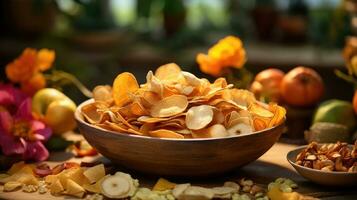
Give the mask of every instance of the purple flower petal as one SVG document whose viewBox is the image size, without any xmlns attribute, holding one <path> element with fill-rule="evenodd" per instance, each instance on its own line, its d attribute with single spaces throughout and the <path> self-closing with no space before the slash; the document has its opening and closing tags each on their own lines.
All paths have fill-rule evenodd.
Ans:
<svg viewBox="0 0 357 200">
<path fill-rule="evenodd" d="M 0 145 L 3 153 L 7 156 L 17 154 L 23 154 L 25 151 L 27 144 L 26 146 L 26 142 L 22 139 L 18 140 L 2 130 L 0 130 Z"/>
<path fill-rule="evenodd" d="M 38 140 L 48 140 L 52 134 L 52 130 L 48 127 L 46 127 L 44 123 L 40 121 L 34 120 L 32 121 L 31 122 L 32 130 L 38 135 L 40 135 L 40 138 L 43 138 Z"/>
<path fill-rule="evenodd" d="M 12 85 L 8 84 L 0 84 L 0 104 L 3 105 L 10 106 L 12 105 L 16 107 L 20 105 L 21 102 L 26 98 L 27 98 L 27 95 L 20 90 L 16 88 Z"/>
<path fill-rule="evenodd" d="M 43 141 L 46 141 L 51 137 L 52 133 L 52 129 L 48 127 L 47 127 L 43 129 L 41 129 L 36 131 L 39 136 L 40 134 L 43 138 Z"/>
<path fill-rule="evenodd" d="M 40 141 L 35 141 L 37 142 L 29 142 L 27 146 L 27 148 L 24 154 L 23 155 L 24 160 L 29 160 L 42 161 L 46 160 L 49 156 L 49 152 L 48 151 L 45 147 Z"/>
<path fill-rule="evenodd" d="M 4 90 L 1 90 L 0 88 L 0 105 L 2 105 L 6 106 L 15 104 L 14 96 L 13 96 L 8 92 Z"/>
<path fill-rule="evenodd" d="M 13 123 L 13 119 L 9 112 L 6 110 L 0 110 L 0 130 L 3 130 L 5 134 L 6 133 L 9 133 L 11 130 Z"/>
<path fill-rule="evenodd" d="M 31 120 L 33 119 L 31 107 L 31 100 L 30 98 L 26 98 L 20 105 L 18 108 L 17 112 L 15 116 L 15 118 L 25 119 L 27 120 Z"/>
<path fill-rule="evenodd" d="M 43 122 L 36 120 L 32 120 L 31 123 L 31 128 L 33 131 L 37 131 L 45 128 L 45 124 Z"/>
</svg>

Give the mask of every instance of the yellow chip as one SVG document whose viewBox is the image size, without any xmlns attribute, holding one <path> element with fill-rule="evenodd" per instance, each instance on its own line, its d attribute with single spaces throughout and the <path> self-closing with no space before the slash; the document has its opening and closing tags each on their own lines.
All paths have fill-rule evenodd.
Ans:
<svg viewBox="0 0 357 200">
<path fill-rule="evenodd" d="M 176 184 L 169 181 L 163 178 L 159 178 L 159 179 L 156 183 L 153 188 L 154 191 L 161 191 L 170 190 L 175 188 Z"/>
</svg>

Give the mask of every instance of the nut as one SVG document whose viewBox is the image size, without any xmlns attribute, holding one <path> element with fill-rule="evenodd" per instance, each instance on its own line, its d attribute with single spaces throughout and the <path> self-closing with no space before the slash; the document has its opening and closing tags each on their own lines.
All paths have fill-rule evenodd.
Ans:
<svg viewBox="0 0 357 200">
<path fill-rule="evenodd" d="M 38 190 L 40 194 L 43 194 L 47 192 L 47 186 L 45 182 L 46 181 L 39 181 Z"/>
<path fill-rule="evenodd" d="M 357 140 L 352 150 L 349 148 L 347 143 L 343 143 L 339 142 L 335 143 L 318 145 L 315 141 L 311 143 L 303 150 L 296 156 L 296 164 L 309 168 L 321 170 L 327 172 L 334 171 L 351 172 L 356 169 L 352 167 L 356 161 L 355 158 L 356 156 Z"/>
<path fill-rule="evenodd" d="M 328 166 L 321 168 L 321 170 L 326 172 L 330 172 L 334 170 L 334 167 L 332 166 Z"/>
<path fill-rule="evenodd" d="M 348 169 L 348 172 L 357 172 L 357 165 L 353 166 Z"/>
<path fill-rule="evenodd" d="M 251 186 L 243 186 L 242 191 L 248 193 L 250 192 L 251 188 Z"/>
<path fill-rule="evenodd" d="M 245 180 L 243 177 L 239 182 L 240 185 L 243 186 L 252 186 L 254 184 L 252 180 Z"/>
<path fill-rule="evenodd" d="M 87 195 L 85 199 L 88 200 L 103 200 L 103 196 L 99 194 L 94 194 L 92 195 Z"/>
<path fill-rule="evenodd" d="M 22 190 L 23 192 L 32 193 L 37 191 L 38 190 L 38 186 L 34 185 L 24 185 L 22 188 Z"/>
<path fill-rule="evenodd" d="M 318 158 L 314 155 L 309 155 L 304 159 L 311 161 L 313 161 L 317 159 Z"/>
<path fill-rule="evenodd" d="M 263 190 L 264 189 L 256 185 L 253 185 L 250 190 L 250 194 L 254 195 L 258 193 L 261 193 Z"/>
</svg>

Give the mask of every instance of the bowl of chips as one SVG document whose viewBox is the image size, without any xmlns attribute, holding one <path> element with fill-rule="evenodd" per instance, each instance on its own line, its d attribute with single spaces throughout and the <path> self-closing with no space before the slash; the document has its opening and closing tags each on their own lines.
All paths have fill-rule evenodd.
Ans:
<svg viewBox="0 0 357 200">
<path fill-rule="evenodd" d="M 159 67 L 155 73 L 148 71 L 146 83 L 139 85 L 133 74 L 126 72 L 119 74 L 115 79 L 112 86 L 97 86 L 93 91 L 93 99 L 88 100 L 79 105 L 75 114 L 79 129 L 90 144 L 94 146 L 100 153 L 119 165 L 139 171 L 153 174 L 183 176 L 199 176 L 220 173 L 234 169 L 254 161 L 267 151 L 279 138 L 283 132 L 286 110 L 274 103 L 264 104 L 256 100 L 253 94 L 246 90 L 236 89 L 223 78 L 219 78 L 212 83 L 203 78 L 198 78 L 193 74 L 181 70 L 176 64 L 171 63 Z"/>
</svg>

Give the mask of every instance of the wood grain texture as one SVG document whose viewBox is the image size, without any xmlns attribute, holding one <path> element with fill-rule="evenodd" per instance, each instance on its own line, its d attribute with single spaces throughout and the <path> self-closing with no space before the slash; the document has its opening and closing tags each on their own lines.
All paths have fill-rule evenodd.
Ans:
<svg viewBox="0 0 357 200">
<path fill-rule="evenodd" d="M 279 139 L 284 127 L 284 122 L 276 127 L 252 134 L 235 136 L 224 138 L 194 139 L 164 139 L 132 135 L 119 133 L 98 128 L 85 122 L 80 113 L 80 107 L 89 102 L 89 100 L 78 107 L 76 114 L 79 129 L 89 143 L 95 147 L 101 154 L 108 158 L 113 162 L 119 165 L 142 172 L 151 174 L 177 176 L 202 176 L 222 173 L 245 165 L 255 160 L 265 153 Z"/>
</svg>

